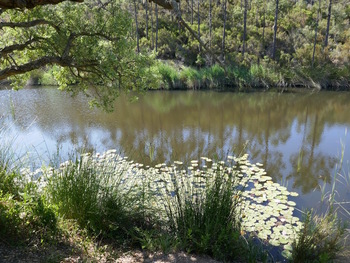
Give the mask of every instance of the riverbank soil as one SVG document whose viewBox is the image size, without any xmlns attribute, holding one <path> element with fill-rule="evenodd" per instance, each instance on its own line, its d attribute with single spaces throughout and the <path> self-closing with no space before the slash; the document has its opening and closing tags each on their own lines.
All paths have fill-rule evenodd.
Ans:
<svg viewBox="0 0 350 263">
<path fill-rule="evenodd" d="M 90 251 L 83 251 L 67 244 L 62 244 L 45 248 L 13 247 L 1 244 L 0 245 L 0 263 L 53 263 L 58 262 L 67 263 L 90 262 L 103 263 L 107 262 L 124 263 L 149 263 L 153 262 L 162 263 L 169 263 L 173 262 L 182 263 L 190 263 L 194 262 L 199 263 L 218 263 L 220 262 L 205 256 L 200 256 L 187 254 L 182 252 L 166 254 L 159 252 L 155 253 L 143 252 L 135 250 L 122 253 L 118 252 L 117 253 L 104 251 L 95 251 L 91 248 L 86 248 Z"/>
</svg>

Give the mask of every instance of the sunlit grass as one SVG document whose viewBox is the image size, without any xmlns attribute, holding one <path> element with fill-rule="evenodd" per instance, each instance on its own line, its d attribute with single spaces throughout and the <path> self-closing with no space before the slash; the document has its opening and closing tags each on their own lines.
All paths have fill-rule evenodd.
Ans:
<svg viewBox="0 0 350 263">
<path fill-rule="evenodd" d="M 324 215 L 317 215 L 310 211 L 305 215 L 303 228 L 301 230 L 297 238 L 293 243 L 290 258 L 292 262 L 329 262 L 333 260 L 338 252 L 342 249 L 344 239 L 345 227 L 340 222 L 335 211 L 329 211 Z"/>
<path fill-rule="evenodd" d="M 74 222 L 90 236 L 101 239 L 107 239 L 122 245 L 135 246 L 147 249 L 168 251 L 180 249 L 189 252 L 209 255 L 221 260 L 241 259 L 252 262 L 259 259 L 264 261 L 270 256 L 248 240 L 254 238 L 264 244 L 277 247 L 286 257 L 290 257 L 307 245 L 300 236 L 311 232 L 293 214 L 295 203 L 288 200 L 288 195 L 297 196 L 285 187 L 273 181 L 259 163 L 253 164 L 249 162 L 247 154 L 240 157 L 228 156 L 227 161 L 216 162 L 205 157 L 198 160 L 192 160 L 188 166 L 176 161 L 172 165 L 159 164 L 154 167 L 146 167 L 118 155 L 114 149 L 101 154 L 83 154 L 78 158 L 63 163 L 58 167 L 43 167 L 32 172 L 26 168 L 20 169 L 21 173 L 16 173 L 11 185 L 17 180 L 21 182 L 21 187 L 12 191 L 19 193 L 31 193 L 32 199 L 18 195 L 20 204 L 30 203 L 22 206 L 24 210 L 10 210 L 17 206 L 9 201 L 9 195 L 2 195 L 2 215 L 6 220 L 1 221 L 3 225 L 9 225 L 14 215 L 19 221 L 12 220 L 15 225 L 21 225 L 21 215 L 37 215 L 26 219 L 37 223 L 33 225 L 55 230 L 56 222 Z M 303 241 L 294 243 L 294 252 L 292 244 L 296 237 Z M 327 218 L 329 225 L 334 222 L 333 218 Z M 335 232 L 338 241 L 341 233 Z M 325 240 L 325 246 L 333 242 Z M 17 212 L 8 215 L 9 210 Z M 333 252 L 329 252 L 329 256 L 333 257 Z"/>
</svg>

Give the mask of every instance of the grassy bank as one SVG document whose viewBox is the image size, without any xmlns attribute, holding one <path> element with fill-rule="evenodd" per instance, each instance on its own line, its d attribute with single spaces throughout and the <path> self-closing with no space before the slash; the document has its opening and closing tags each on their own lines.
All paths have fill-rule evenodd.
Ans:
<svg viewBox="0 0 350 263">
<path fill-rule="evenodd" d="M 350 73 L 349 69 L 345 68 L 341 70 L 333 68 L 324 67 L 320 68 L 307 68 L 295 70 L 288 70 L 269 64 L 254 64 L 249 67 L 235 65 L 224 68 L 218 65 L 214 65 L 210 67 L 196 68 L 176 65 L 174 62 L 158 62 L 157 69 L 160 75 L 161 83 L 161 87 L 168 89 L 208 89 L 231 90 L 243 91 L 256 90 L 267 90 L 273 88 L 285 88 L 289 87 L 322 89 L 329 90 L 349 90 L 350 86 L 350 81 L 349 77 Z"/>
<path fill-rule="evenodd" d="M 14 165 L 8 151 L 1 151 L 0 180 L 0 242 L 10 246 L 36 246 L 44 248 L 56 244 L 67 244 L 89 252 L 112 249 L 112 251 L 139 249 L 149 251 L 160 251 L 169 252 L 180 251 L 209 256 L 222 261 L 266 262 L 281 254 L 293 262 L 304 262 L 308 261 L 325 262 L 324 259 L 332 259 L 340 248 L 340 243 L 344 230 L 334 215 L 330 213 L 324 216 L 321 226 L 316 216 L 308 215 L 303 224 L 294 215 L 294 202 L 288 200 L 289 196 L 297 195 L 287 191 L 285 187 L 273 183 L 260 164 L 250 164 L 247 154 L 238 158 L 229 156 L 227 161 L 215 162 L 207 158 L 192 161 L 188 167 L 179 162 L 175 162 L 170 166 L 160 164 L 154 167 L 145 167 L 121 157 L 112 150 L 101 154 L 85 154 L 75 160 L 65 162 L 58 167 L 44 167 L 33 172 L 19 165 Z M 273 256 L 269 252 L 273 248 L 279 252 Z"/>
<path fill-rule="evenodd" d="M 311 68 L 289 69 L 285 69 L 270 63 L 253 64 L 249 66 L 236 65 L 228 66 L 224 68 L 216 64 L 209 67 L 198 68 L 181 65 L 175 61 L 162 61 L 158 60 L 150 69 L 150 74 L 153 74 L 157 80 L 155 85 L 149 89 L 168 89 L 172 90 L 177 89 L 208 89 L 219 90 L 242 91 L 265 90 L 280 88 L 310 88 L 320 90 L 350 90 L 350 70 L 347 68 L 340 69 L 326 66 Z M 36 85 L 58 85 L 51 71 L 40 70 L 33 73 L 29 84 Z"/>
</svg>

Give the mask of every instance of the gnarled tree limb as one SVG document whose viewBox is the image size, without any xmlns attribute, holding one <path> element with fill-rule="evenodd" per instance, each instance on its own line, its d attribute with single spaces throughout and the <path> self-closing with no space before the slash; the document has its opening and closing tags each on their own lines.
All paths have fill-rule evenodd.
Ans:
<svg viewBox="0 0 350 263">
<path fill-rule="evenodd" d="M 18 28 L 27 28 L 34 27 L 40 25 L 49 25 L 53 27 L 56 31 L 59 31 L 59 27 L 55 25 L 51 22 L 43 19 L 36 19 L 38 20 L 34 20 L 26 22 L 0 22 L 0 29 L 5 28 L 3 27 Z"/>
<path fill-rule="evenodd" d="M 52 4 L 57 4 L 68 0 L 0 0 L 0 9 L 14 9 L 18 8 L 23 9 L 21 8 L 26 8 L 30 9 L 35 7 L 38 6 Z M 77 2 L 82 2 L 85 0 L 70 0 L 68 1 Z"/>
<path fill-rule="evenodd" d="M 174 9 L 174 7 L 171 2 L 173 1 L 169 0 L 150 0 L 148 1 L 153 2 L 160 6 L 161 6 L 166 9 L 170 10 Z M 176 2 L 178 2 L 181 0 L 176 0 Z"/>
<path fill-rule="evenodd" d="M 17 66 L 12 66 L 0 71 L 0 80 L 2 80 L 15 75 L 22 74 L 23 74 L 50 64 L 57 64 L 63 66 L 69 66 L 70 64 L 71 63 L 67 60 L 62 60 L 60 57 L 56 56 L 46 56 L 36 60 Z"/>
<path fill-rule="evenodd" d="M 14 51 L 21 51 L 28 47 L 29 46 L 33 43 L 41 40 L 45 38 L 33 38 L 21 44 L 17 44 L 11 45 L 6 47 L 1 50 L 0 51 L 0 58 Z"/>
</svg>

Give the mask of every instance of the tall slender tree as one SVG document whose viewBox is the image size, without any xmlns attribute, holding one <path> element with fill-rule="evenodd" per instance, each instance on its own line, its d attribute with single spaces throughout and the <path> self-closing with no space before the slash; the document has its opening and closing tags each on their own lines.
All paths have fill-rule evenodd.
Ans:
<svg viewBox="0 0 350 263">
<path fill-rule="evenodd" d="M 145 10 L 146 18 L 145 16 L 146 24 L 146 38 L 148 41 L 149 33 L 148 35 L 149 31 L 149 28 L 148 27 L 150 26 L 148 25 L 149 23 L 148 7 L 148 1 L 145 1 Z"/>
<path fill-rule="evenodd" d="M 321 0 L 319 0 L 319 4 L 317 14 L 315 29 L 314 43 L 313 46 L 312 63 L 311 66 L 314 67 L 315 54 L 317 41 L 318 28 L 320 16 L 321 8 Z"/>
<path fill-rule="evenodd" d="M 330 24 L 331 14 L 332 4 L 332 0 L 329 0 L 328 12 L 327 19 L 327 26 L 326 31 L 325 42 L 324 46 L 327 47 L 328 45 L 329 32 Z"/>
<path fill-rule="evenodd" d="M 212 0 L 209 0 L 209 48 L 211 48 L 212 40 Z"/>
<path fill-rule="evenodd" d="M 263 17 L 263 29 L 262 36 L 261 47 L 261 51 L 262 55 L 266 54 L 264 53 L 265 47 L 265 35 L 266 19 L 266 4 L 267 0 L 264 0 L 264 4 Z"/>
<path fill-rule="evenodd" d="M 193 0 L 191 0 L 191 24 L 193 25 L 194 16 L 193 13 L 194 8 L 194 4 Z"/>
<path fill-rule="evenodd" d="M 243 40 L 242 55 L 244 59 L 245 51 L 246 43 L 247 25 L 246 27 L 247 21 L 247 14 L 248 4 L 248 0 L 244 0 L 244 23 L 243 36 Z"/>
<path fill-rule="evenodd" d="M 139 35 L 138 28 L 139 30 L 138 19 L 138 5 L 136 1 L 137 0 L 132 1 L 134 2 L 134 6 L 135 20 L 136 33 L 137 45 L 137 51 L 139 54 L 140 50 L 139 39 Z"/>
<path fill-rule="evenodd" d="M 154 27 L 153 12 L 153 5 L 152 3 L 154 2 L 150 2 L 150 8 L 151 24 L 151 37 L 152 41 L 151 46 L 152 44 L 151 49 L 153 50 L 155 46 L 154 39 Z"/>
<path fill-rule="evenodd" d="M 201 23 L 200 16 L 200 0 L 197 0 L 197 15 L 198 31 L 198 36 L 200 39 L 201 35 L 200 28 Z M 201 52 L 201 45 L 199 42 L 199 52 Z"/>
<path fill-rule="evenodd" d="M 223 5 L 223 13 L 224 17 L 223 22 L 223 29 L 222 46 L 222 58 L 225 62 L 225 48 L 226 32 L 226 27 L 227 11 L 227 0 L 224 0 Z"/>
<path fill-rule="evenodd" d="M 276 2 L 275 13 L 274 24 L 274 28 L 273 43 L 272 58 L 275 59 L 276 54 L 276 50 L 277 34 L 278 18 L 279 4 L 279 0 L 275 0 Z"/>
<path fill-rule="evenodd" d="M 158 12 L 158 6 L 156 3 L 155 7 L 156 23 L 156 29 L 155 44 L 155 50 L 157 53 L 158 49 L 158 31 L 159 27 Z"/>
</svg>

